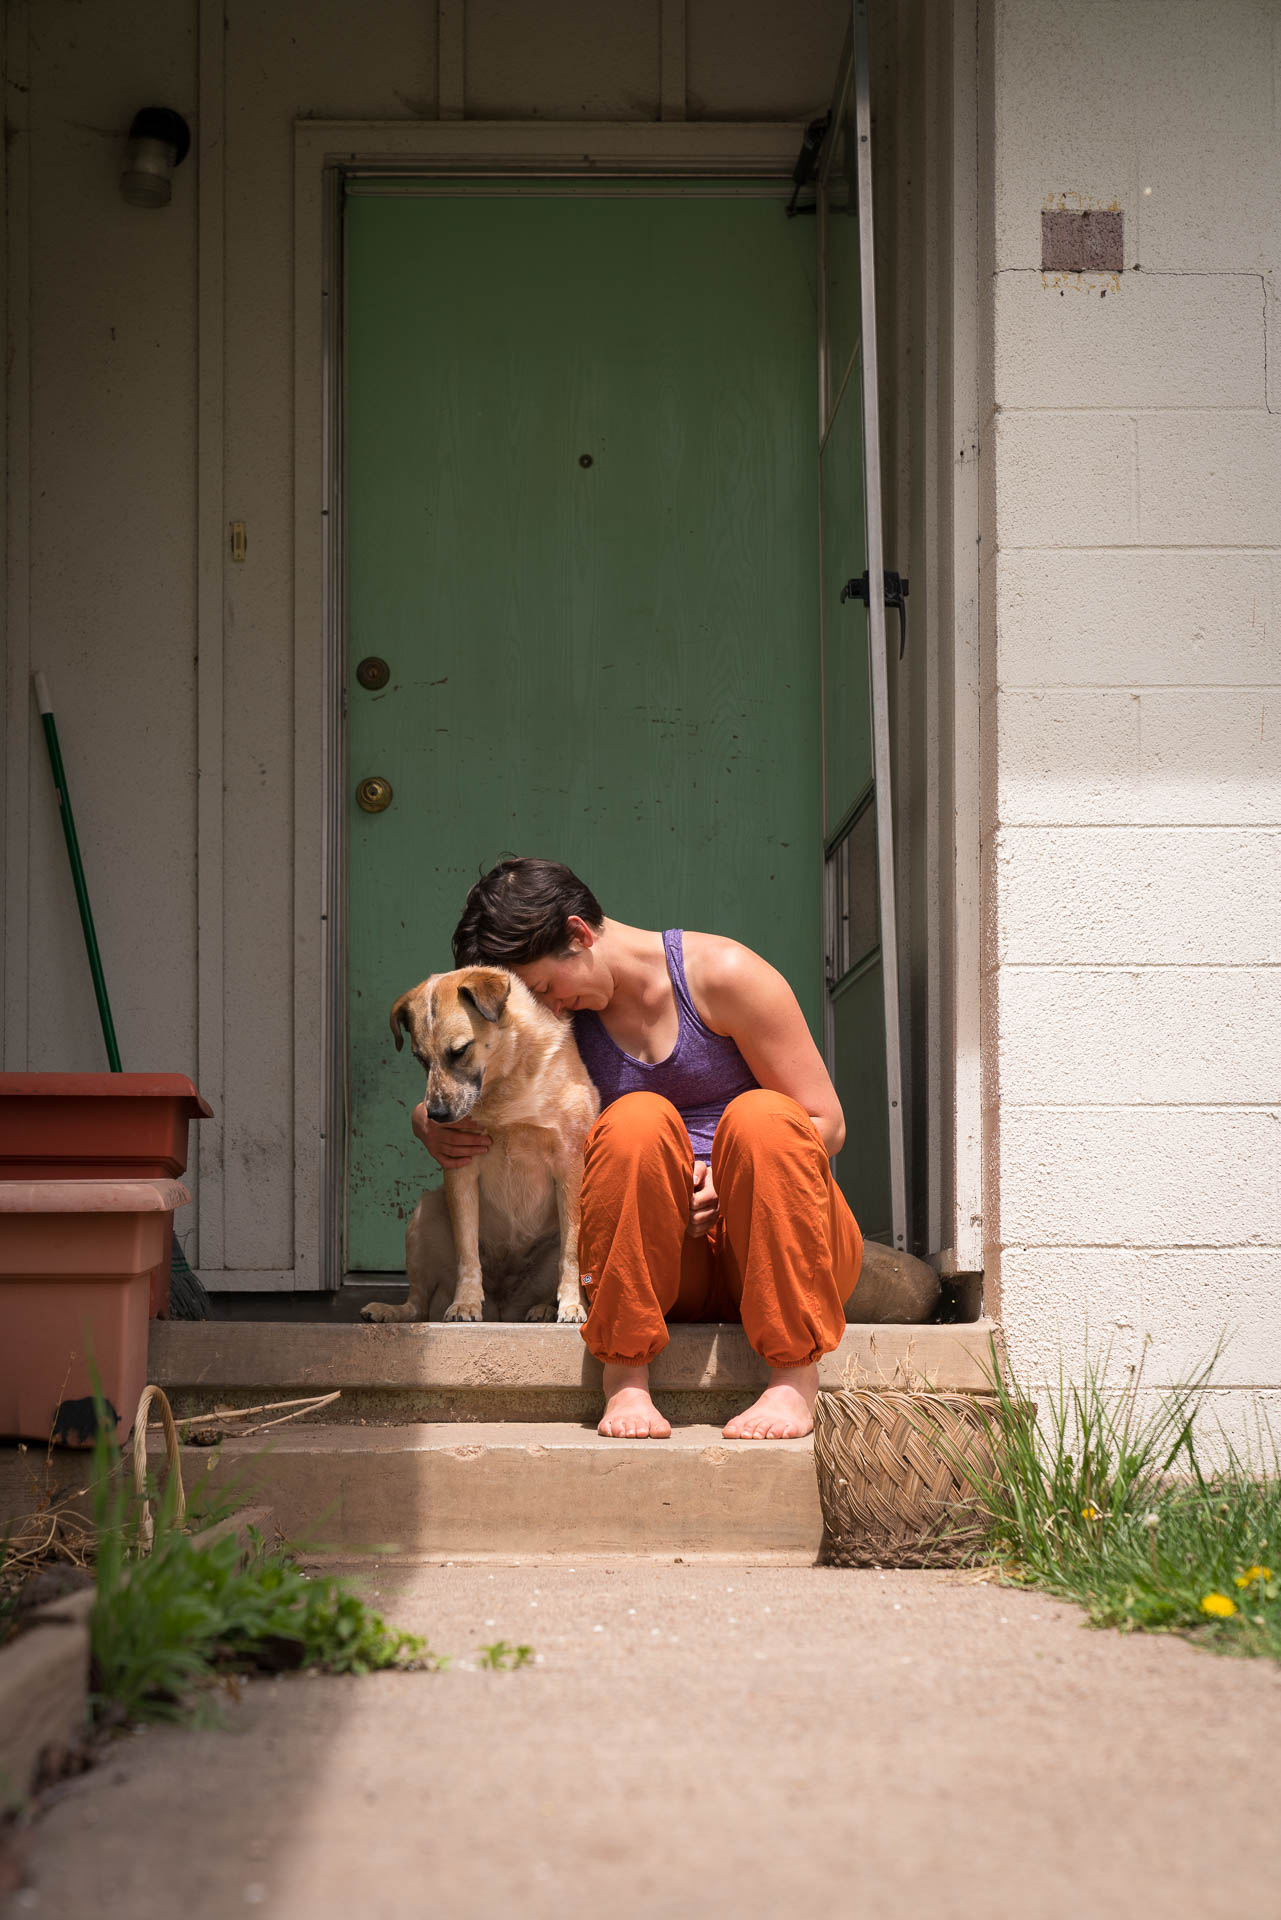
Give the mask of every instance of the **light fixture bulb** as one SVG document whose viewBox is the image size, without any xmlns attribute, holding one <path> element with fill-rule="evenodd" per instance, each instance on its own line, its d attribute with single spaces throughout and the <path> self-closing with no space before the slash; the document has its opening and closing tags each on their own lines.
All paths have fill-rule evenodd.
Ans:
<svg viewBox="0 0 1281 1920">
<path fill-rule="evenodd" d="M 131 127 L 121 180 L 121 196 L 130 204 L 147 208 L 155 208 L 167 205 L 171 197 L 173 170 L 185 158 L 190 146 L 190 130 L 181 115 L 168 108 L 146 108 L 136 114 Z"/>
</svg>

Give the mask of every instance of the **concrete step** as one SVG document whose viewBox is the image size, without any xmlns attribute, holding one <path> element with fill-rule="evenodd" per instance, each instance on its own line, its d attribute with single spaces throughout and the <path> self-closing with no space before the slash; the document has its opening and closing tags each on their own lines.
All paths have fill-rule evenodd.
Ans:
<svg viewBox="0 0 1281 1920">
<path fill-rule="evenodd" d="M 151 1327 L 148 1380 L 163 1387 L 178 1415 L 341 1390 L 342 1399 L 309 1418 L 327 1424 L 596 1421 L 600 1407 L 600 1369 L 574 1327 L 496 1323 L 383 1325 L 244 1321 L 154 1322 Z M 840 1347 L 820 1363 L 821 1385 L 902 1386 L 926 1382 L 939 1389 L 973 1392 L 985 1386 L 995 1323 L 982 1320 L 949 1325 L 849 1325 Z M 659 1405 L 676 1421 L 719 1425 L 749 1402 L 767 1374 L 738 1325 L 674 1325 L 670 1343 L 651 1367 L 651 1386 Z"/>
<path fill-rule="evenodd" d="M 151 1328 L 148 1378 L 165 1389 L 178 1415 L 341 1390 L 341 1399 L 308 1418 L 242 1437 L 229 1420 L 219 1446 L 182 1448 L 184 1485 L 233 1486 L 241 1504 L 270 1506 L 283 1533 L 320 1558 L 365 1551 L 408 1560 L 561 1560 L 634 1557 L 812 1564 L 822 1533 L 811 1442 L 726 1442 L 719 1426 L 754 1397 L 766 1373 L 737 1325 L 679 1325 L 652 1369 L 652 1389 L 675 1429 L 668 1441 L 605 1441 L 594 1431 L 601 1404 L 599 1364 L 587 1353 L 576 1327 L 501 1324 L 374 1326 L 325 1323 L 157 1322 Z M 986 1383 L 993 1323 L 984 1320 L 950 1325 L 850 1325 L 840 1348 L 821 1362 L 821 1384 L 980 1390 Z M 6 1515 L 31 1513 L 54 1489 L 84 1487 L 90 1463 L 84 1453 L 30 1448 L 0 1453 L 0 1506 Z M 153 1427 L 148 1455 L 159 1470 L 164 1443 Z"/>
<path fill-rule="evenodd" d="M 564 1422 L 469 1424 L 434 1422 L 395 1427 L 289 1426 L 268 1437 L 225 1441 L 215 1454 L 196 1448 L 183 1449 L 183 1479 L 190 1487 L 212 1468 L 212 1485 L 233 1486 L 244 1499 L 269 1504 L 283 1535 L 320 1561 L 364 1550 L 381 1560 L 554 1561 L 633 1558 L 812 1564 L 823 1533 L 811 1440 L 732 1443 L 707 1424 L 676 1427 L 669 1441 L 605 1441 L 591 1428 Z"/>
</svg>

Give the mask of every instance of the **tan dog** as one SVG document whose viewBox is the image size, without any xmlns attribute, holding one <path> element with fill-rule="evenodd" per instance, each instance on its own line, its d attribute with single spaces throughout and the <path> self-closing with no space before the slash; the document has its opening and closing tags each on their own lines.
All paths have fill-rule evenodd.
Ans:
<svg viewBox="0 0 1281 1920">
<path fill-rule="evenodd" d="M 361 1310 L 366 1321 L 446 1320 L 516 1319 L 580 1322 L 587 1318 L 578 1265 L 579 1207 L 585 1137 L 598 1111 L 598 1096 L 577 1052 L 571 1025 L 540 1005 L 520 980 L 500 968 L 475 966 L 433 976 L 398 998 L 389 1016 L 398 1051 L 407 1030 L 414 1055 L 427 1074 L 426 1103 L 429 1117 L 443 1124 L 469 1118 L 491 1137 L 492 1145 L 463 1168 L 445 1170 L 443 1189 L 423 1193 L 407 1228 L 406 1260 L 410 1289 L 405 1305 L 372 1303 Z"/>
</svg>

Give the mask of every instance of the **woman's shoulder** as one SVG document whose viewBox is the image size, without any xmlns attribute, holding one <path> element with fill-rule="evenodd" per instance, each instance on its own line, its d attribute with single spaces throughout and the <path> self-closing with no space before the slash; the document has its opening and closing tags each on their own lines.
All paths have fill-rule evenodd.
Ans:
<svg viewBox="0 0 1281 1920">
<path fill-rule="evenodd" d="M 696 1005 L 710 1016 L 710 1024 L 714 1027 L 731 1015 L 743 998 L 775 976 L 775 970 L 758 954 L 742 943 L 726 936 L 686 930 L 683 935 L 683 949 L 687 982 Z"/>
<path fill-rule="evenodd" d="M 727 936 L 688 929 L 682 931 L 682 945 L 686 962 L 710 973 L 732 971 L 744 961 L 759 960 L 759 956 L 741 943 Z"/>
</svg>

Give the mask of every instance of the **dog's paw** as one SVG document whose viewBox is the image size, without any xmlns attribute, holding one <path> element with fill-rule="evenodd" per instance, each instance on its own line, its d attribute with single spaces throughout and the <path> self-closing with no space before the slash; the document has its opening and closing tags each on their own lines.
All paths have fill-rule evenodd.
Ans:
<svg viewBox="0 0 1281 1920">
<path fill-rule="evenodd" d="M 548 1302 L 536 1305 L 528 1309 L 524 1317 L 527 1322 L 546 1322 L 553 1321 L 556 1317 L 556 1310 L 555 1303 Z"/>
<path fill-rule="evenodd" d="M 406 1304 L 381 1303 L 373 1302 L 361 1308 L 361 1319 L 367 1323 L 382 1323 L 403 1322 L 415 1318 L 412 1309 Z"/>
<path fill-rule="evenodd" d="M 443 1318 L 448 1322 L 480 1322 L 483 1317 L 483 1303 L 479 1301 L 455 1300 L 445 1310 Z"/>
<path fill-rule="evenodd" d="M 587 1320 L 587 1309 L 581 1301 L 575 1301 L 570 1303 L 560 1305 L 556 1313 L 557 1324 L 581 1324 Z"/>
</svg>

